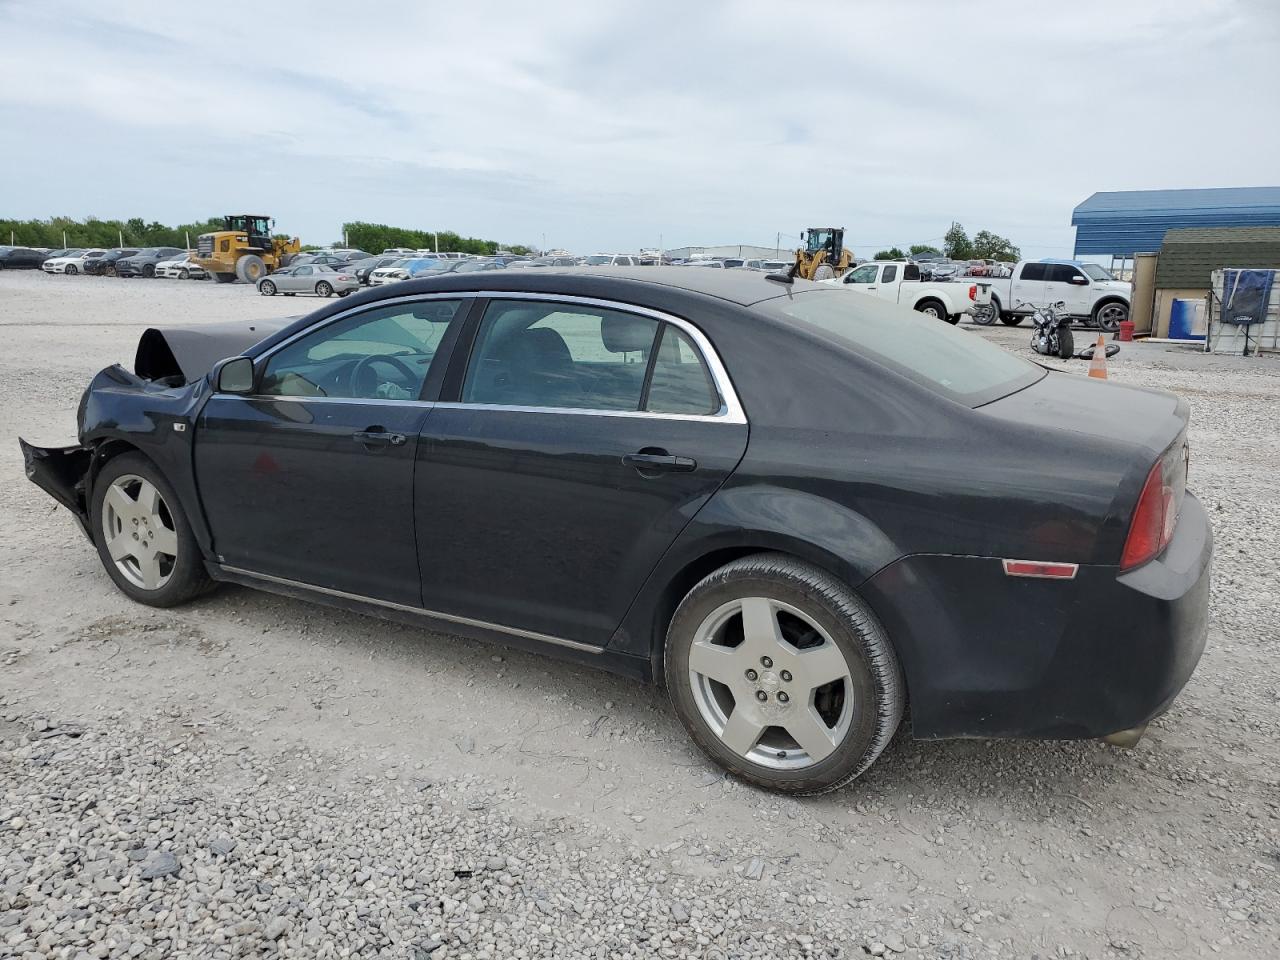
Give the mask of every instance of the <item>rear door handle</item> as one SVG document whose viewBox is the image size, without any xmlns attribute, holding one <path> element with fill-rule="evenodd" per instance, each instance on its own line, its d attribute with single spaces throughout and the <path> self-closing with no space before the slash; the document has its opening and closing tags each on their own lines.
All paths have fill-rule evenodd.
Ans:
<svg viewBox="0 0 1280 960">
<path fill-rule="evenodd" d="M 355 432 L 352 439 L 366 447 L 396 446 L 403 445 L 407 439 L 404 434 L 391 432 L 379 427 L 372 427 L 366 430 Z"/>
<path fill-rule="evenodd" d="M 670 455 L 664 451 L 656 452 L 640 452 L 623 455 L 622 460 L 623 464 L 633 467 L 642 473 L 683 472 L 691 472 L 697 468 L 696 460 L 690 458 Z"/>
</svg>

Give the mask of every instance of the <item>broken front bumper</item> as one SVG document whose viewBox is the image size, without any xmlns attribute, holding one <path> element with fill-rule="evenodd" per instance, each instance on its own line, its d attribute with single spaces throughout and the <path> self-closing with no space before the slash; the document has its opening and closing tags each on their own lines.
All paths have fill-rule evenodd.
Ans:
<svg viewBox="0 0 1280 960">
<path fill-rule="evenodd" d="M 43 448 L 34 446 L 19 438 L 27 477 L 76 516 L 87 535 L 91 536 L 88 514 L 86 485 L 92 456 L 91 451 L 78 445 L 60 448 Z"/>
</svg>

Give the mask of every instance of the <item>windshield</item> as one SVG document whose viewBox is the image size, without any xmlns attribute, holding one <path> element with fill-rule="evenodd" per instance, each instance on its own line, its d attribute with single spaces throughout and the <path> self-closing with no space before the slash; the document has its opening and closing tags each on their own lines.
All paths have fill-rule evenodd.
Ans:
<svg viewBox="0 0 1280 960">
<path fill-rule="evenodd" d="M 1084 272 L 1091 278 L 1095 280 L 1115 280 L 1114 276 L 1106 269 L 1096 264 L 1087 263 L 1083 265 Z"/>
<path fill-rule="evenodd" d="M 585 263 L 587 265 L 606 265 L 611 263 L 612 258 L 608 256 L 591 256 L 586 258 Z"/>
<path fill-rule="evenodd" d="M 994 400 L 1038 381 L 1046 371 L 970 333 L 894 304 L 837 290 L 815 291 L 765 301 L 757 306 L 790 322 L 800 321 L 940 395 L 972 407 Z"/>
</svg>

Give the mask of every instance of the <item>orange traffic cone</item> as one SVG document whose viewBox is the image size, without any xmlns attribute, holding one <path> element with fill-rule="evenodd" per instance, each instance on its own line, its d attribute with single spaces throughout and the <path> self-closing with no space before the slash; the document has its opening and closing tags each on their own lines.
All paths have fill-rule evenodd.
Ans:
<svg viewBox="0 0 1280 960">
<path fill-rule="evenodd" d="M 1092 355 L 1087 375 L 1092 378 L 1107 379 L 1106 350 L 1104 336 L 1100 334 Z"/>
</svg>

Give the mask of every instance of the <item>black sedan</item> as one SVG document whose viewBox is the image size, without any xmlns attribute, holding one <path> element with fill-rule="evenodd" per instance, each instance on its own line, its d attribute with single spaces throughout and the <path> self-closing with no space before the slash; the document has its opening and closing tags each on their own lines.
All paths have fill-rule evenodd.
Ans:
<svg viewBox="0 0 1280 960">
<path fill-rule="evenodd" d="M 145 331 L 132 372 L 115 365 L 96 375 L 79 406 L 79 444 L 55 449 L 22 444 L 29 477 L 77 516 L 115 585 L 140 603 L 171 607 L 223 580 L 531 648 L 665 684 L 688 733 L 715 761 L 749 781 L 797 793 L 823 792 L 859 776 L 885 748 L 909 707 L 915 737 L 1135 738 L 1187 683 L 1204 645 L 1212 541 L 1205 511 L 1186 489 L 1188 405 L 1174 396 L 1050 371 L 899 307 L 776 274 L 652 268 L 457 273 L 378 288 L 329 305 L 272 333 L 260 323 Z"/>
<path fill-rule="evenodd" d="M 139 253 L 139 248 L 112 248 L 100 257 L 85 261 L 83 272 L 94 275 L 109 275 L 114 273 L 116 264 L 120 259 L 131 257 Z"/>
<path fill-rule="evenodd" d="M 50 252 L 32 248 L 12 246 L 0 247 L 0 269 L 40 269 L 44 261 L 50 257 Z"/>
<path fill-rule="evenodd" d="M 176 247 L 152 247 L 142 249 L 129 256 L 122 256 L 114 261 L 114 270 L 118 277 L 154 277 L 156 265 L 161 262 L 182 255 L 186 251 Z"/>
</svg>

